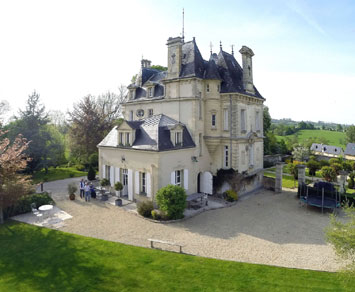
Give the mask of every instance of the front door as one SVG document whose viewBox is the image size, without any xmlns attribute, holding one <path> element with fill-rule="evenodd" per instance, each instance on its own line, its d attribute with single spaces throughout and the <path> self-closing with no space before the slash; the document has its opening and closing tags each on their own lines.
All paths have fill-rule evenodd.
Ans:
<svg viewBox="0 0 355 292">
<path fill-rule="evenodd" d="M 123 192 L 123 196 L 128 196 L 128 169 L 122 169 L 122 176 Z"/>
</svg>

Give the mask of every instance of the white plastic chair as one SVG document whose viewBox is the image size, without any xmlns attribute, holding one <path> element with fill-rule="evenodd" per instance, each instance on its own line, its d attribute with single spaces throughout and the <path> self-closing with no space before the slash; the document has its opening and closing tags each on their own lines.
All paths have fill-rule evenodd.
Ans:
<svg viewBox="0 0 355 292">
<path fill-rule="evenodd" d="M 32 213 L 36 216 L 36 222 L 38 222 L 41 217 L 42 219 L 43 215 L 39 210 L 38 212 L 38 208 L 37 210 L 35 203 L 32 203 L 31 206 Z"/>
</svg>

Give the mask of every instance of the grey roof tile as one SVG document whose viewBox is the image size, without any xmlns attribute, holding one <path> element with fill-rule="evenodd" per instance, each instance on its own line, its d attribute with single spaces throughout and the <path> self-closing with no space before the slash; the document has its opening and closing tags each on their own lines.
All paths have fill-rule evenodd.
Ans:
<svg viewBox="0 0 355 292">
<path fill-rule="evenodd" d="M 348 143 L 345 150 L 344 154 L 346 155 L 355 156 L 355 143 Z"/>
</svg>

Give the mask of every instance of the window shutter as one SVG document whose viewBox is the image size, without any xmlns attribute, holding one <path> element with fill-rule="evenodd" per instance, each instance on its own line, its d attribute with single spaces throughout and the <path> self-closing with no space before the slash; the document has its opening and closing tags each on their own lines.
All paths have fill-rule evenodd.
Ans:
<svg viewBox="0 0 355 292">
<path fill-rule="evenodd" d="M 146 173 L 146 183 L 147 197 L 151 197 L 152 196 L 151 191 L 151 175 L 150 173 Z"/>
<path fill-rule="evenodd" d="M 105 178 L 106 178 L 106 172 L 105 174 L 106 166 L 107 165 L 102 165 L 102 179 Z"/>
<path fill-rule="evenodd" d="M 128 199 L 132 201 L 133 199 L 133 171 L 130 169 L 128 169 Z"/>
<path fill-rule="evenodd" d="M 171 172 L 171 184 L 174 185 L 175 185 L 175 171 Z"/>
<path fill-rule="evenodd" d="M 115 183 L 118 182 L 120 182 L 120 168 L 116 167 L 115 170 Z"/>
<path fill-rule="evenodd" d="M 184 185 L 184 189 L 187 190 L 188 190 L 188 169 L 184 169 L 183 179 Z"/>
<path fill-rule="evenodd" d="M 135 193 L 138 194 L 140 193 L 140 184 L 139 177 L 139 173 L 137 170 L 135 173 Z"/>
<path fill-rule="evenodd" d="M 110 180 L 111 186 L 114 186 L 114 177 L 115 173 L 114 172 L 115 168 L 112 166 L 110 166 Z"/>
</svg>

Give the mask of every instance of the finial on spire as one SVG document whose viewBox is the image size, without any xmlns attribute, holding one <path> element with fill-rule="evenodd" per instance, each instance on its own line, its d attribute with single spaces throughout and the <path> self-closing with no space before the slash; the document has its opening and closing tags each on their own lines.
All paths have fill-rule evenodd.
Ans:
<svg viewBox="0 0 355 292">
<path fill-rule="evenodd" d="M 183 7 L 182 14 L 182 41 L 184 44 L 184 9 Z"/>
<path fill-rule="evenodd" d="M 222 42 L 220 40 L 220 50 L 222 50 Z"/>
<path fill-rule="evenodd" d="M 234 56 L 234 45 L 231 45 L 232 49 L 232 56 Z"/>
<path fill-rule="evenodd" d="M 212 42 L 210 42 L 210 53 L 212 56 L 212 50 L 213 46 Z"/>
</svg>

